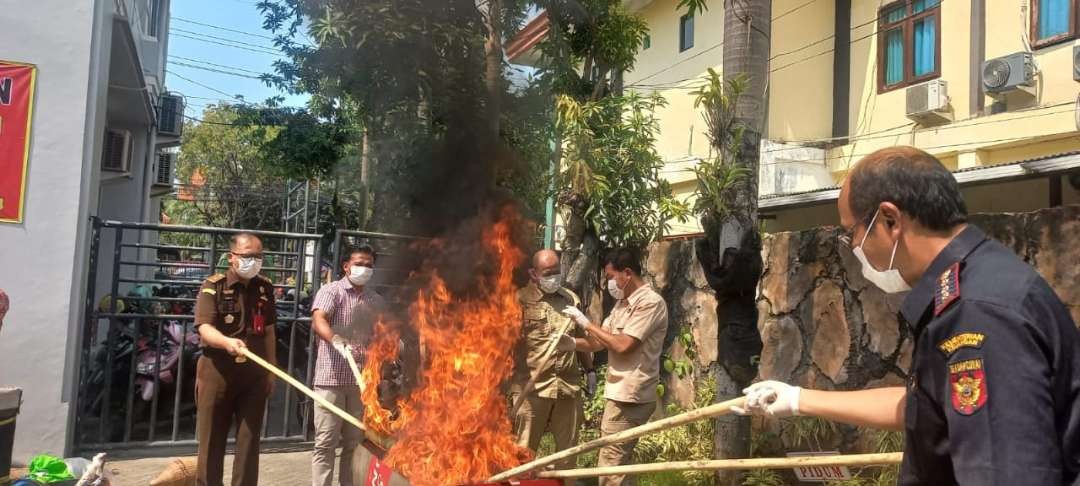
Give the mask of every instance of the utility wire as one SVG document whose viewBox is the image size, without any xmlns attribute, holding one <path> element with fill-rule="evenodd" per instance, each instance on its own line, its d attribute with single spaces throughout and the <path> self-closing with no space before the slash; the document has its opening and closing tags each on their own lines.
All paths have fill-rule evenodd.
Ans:
<svg viewBox="0 0 1080 486">
<path fill-rule="evenodd" d="M 279 48 L 259 44 L 255 44 L 235 39 L 224 37 L 219 37 L 214 35 L 177 28 L 171 28 L 170 32 L 174 31 L 190 35 L 201 36 L 219 41 L 234 43 L 240 45 L 260 49 L 264 49 L 270 51 L 278 52 Z"/>
<path fill-rule="evenodd" d="M 252 105 L 251 103 L 238 96 L 229 94 L 221 90 L 183 76 L 168 70 L 165 72 L 178 78 L 225 96 L 235 100 L 241 104 Z"/>
<path fill-rule="evenodd" d="M 186 35 L 181 33 L 170 33 L 171 36 L 189 39 L 207 43 L 258 53 L 266 55 L 270 55 L 284 58 L 286 57 L 283 53 L 267 50 L 262 50 L 266 48 L 256 49 L 210 40 L 195 36 Z"/>
<path fill-rule="evenodd" d="M 175 55 L 169 55 L 168 57 L 190 62 L 198 63 L 221 68 L 258 75 L 265 74 L 263 72 L 227 65 L 217 64 L 209 61 L 184 57 Z"/>
<path fill-rule="evenodd" d="M 227 75 L 249 79 L 261 80 L 263 78 L 254 75 L 231 72 L 215 68 L 200 66 L 172 60 L 171 65 L 179 66 Z"/>
<path fill-rule="evenodd" d="M 268 35 L 233 29 L 212 24 L 192 20 L 174 16 L 172 19 L 191 24 L 216 29 L 227 32 L 235 33 L 273 41 L 277 41 L 278 38 Z M 306 47 L 316 47 L 312 45 L 298 42 L 297 42 L 294 43 Z M 295 41 L 289 40 L 290 43 Z"/>
</svg>

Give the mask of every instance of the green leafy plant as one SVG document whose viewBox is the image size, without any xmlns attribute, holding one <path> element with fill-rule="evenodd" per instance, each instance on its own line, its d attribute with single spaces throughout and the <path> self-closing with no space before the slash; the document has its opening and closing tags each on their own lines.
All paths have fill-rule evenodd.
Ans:
<svg viewBox="0 0 1080 486">
<path fill-rule="evenodd" d="M 639 442 L 635 450 L 635 455 L 639 463 L 712 459 L 715 428 L 713 420 L 702 420 L 679 427 L 669 429 L 643 437 Z M 694 409 L 710 405 L 716 397 L 716 382 L 710 377 L 700 382 L 695 394 Z M 707 471 L 685 471 L 680 473 L 683 482 L 679 484 L 703 485 L 712 483 L 712 473 Z M 687 411 L 677 405 L 669 404 L 667 410 L 669 416 Z"/>
<path fill-rule="evenodd" d="M 742 483 L 743 486 L 784 486 L 785 482 L 780 474 L 774 470 L 768 469 L 759 469 L 748 472 L 744 477 Z"/>
</svg>

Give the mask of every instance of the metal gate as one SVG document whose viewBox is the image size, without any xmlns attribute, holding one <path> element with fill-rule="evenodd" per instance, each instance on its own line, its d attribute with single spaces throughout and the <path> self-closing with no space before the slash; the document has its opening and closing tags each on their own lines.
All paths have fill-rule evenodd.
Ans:
<svg viewBox="0 0 1080 486">
<path fill-rule="evenodd" d="M 75 449 L 85 451 L 156 446 L 194 446 L 195 438 L 194 369 L 200 350 L 193 312 L 196 293 L 205 278 L 228 267 L 229 237 L 243 230 L 93 220 L 83 341 L 76 414 Z M 277 340 L 279 365 L 300 381 L 311 383 L 315 340 L 310 328 L 310 302 L 329 268 L 321 264 L 321 235 L 251 231 L 263 240 L 265 258 L 262 274 L 274 282 L 278 311 Z M 311 402 L 287 386 L 278 386 L 268 402 L 263 434 L 264 441 L 305 441 L 310 439 Z"/>
<path fill-rule="evenodd" d="M 375 266 L 375 272 L 369 285 L 383 296 L 394 311 L 402 311 L 410 293 L 406 283 L 417 262 L 411 261 L 408 249 L 410 245 L 428 238 L 422 237 L 362 231 L 336 230 L 332 248 L 333 254 L 334 275 L 340 278 L 342 252 L 351 246 L 364 245 L 372 246 L 376 250 L 378 257 Z"/>
</svg>

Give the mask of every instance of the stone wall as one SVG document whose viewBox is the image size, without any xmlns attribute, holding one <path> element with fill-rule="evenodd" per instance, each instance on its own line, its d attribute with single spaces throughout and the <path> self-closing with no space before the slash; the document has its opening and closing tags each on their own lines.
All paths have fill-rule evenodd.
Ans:
<svg viewBox="0 0 1080 486">
<path fill-rule="evenodd" d="M 858 260 L 848 250 L 837 247 L 838 228 L 825 228 L 768 235 L 763 242 L 764 271 L 758 294 L 759 328 L 764 347 L 760 356 L 759 379 L 778 379 L 807 387 L 823 389 L 855 389 L 905 383 L 913 345 L 909 331 L 895 318 L 903 296 L 887 296 L 863 278 Z M 670 324 L 664 353 L 675 361 L 687 359 L 686 349 L 676 336 L 688 331 L 694 338 L 696 354 L 691 360 L 694 370 L 686 377 L 664 372 L 665 402 L 688 406 L 694 398 L 696 380 L 713 372 L 718 359 L 716 297 L 706 281 L 693 240 L 658 242 L 649 248 L 645 269 L 646 278 L 668 303 Z M 1035 267 L 1047 280 L 1070 309 L 1076 321 L 1080 323 L 1080 206 L 1068 206 L 1029 213 L 972 215 L 972 221 Z"/>
</svg>

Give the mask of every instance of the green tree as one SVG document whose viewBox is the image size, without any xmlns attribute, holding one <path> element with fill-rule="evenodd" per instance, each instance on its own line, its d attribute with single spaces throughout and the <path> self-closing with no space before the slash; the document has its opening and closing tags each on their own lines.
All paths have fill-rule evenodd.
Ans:
<svg viewBox="0 0 1080 486">
<path fill-rule="evenodd" d="M 277 127 L 256 126 L 245 121 L 236 106 L 226 105 L 212 105 L 205 110 L 200 121 L 187 122 L 175 172 L 182 185 L 181 194 L 189 194 L 192 199 L 178 201 L 166 207 L 175 213 L 190 218 L 197 213 L 197 221 L 211 226 L 271 230 L 279 230 L 282 213 L 282 193 L 286 183 L 272 165 L 267 164 L 261 154 L 262 148 L 276 137 L 281 130 Z M 181 203 L 191 207 L 180 209 Z"/>
</svg>

